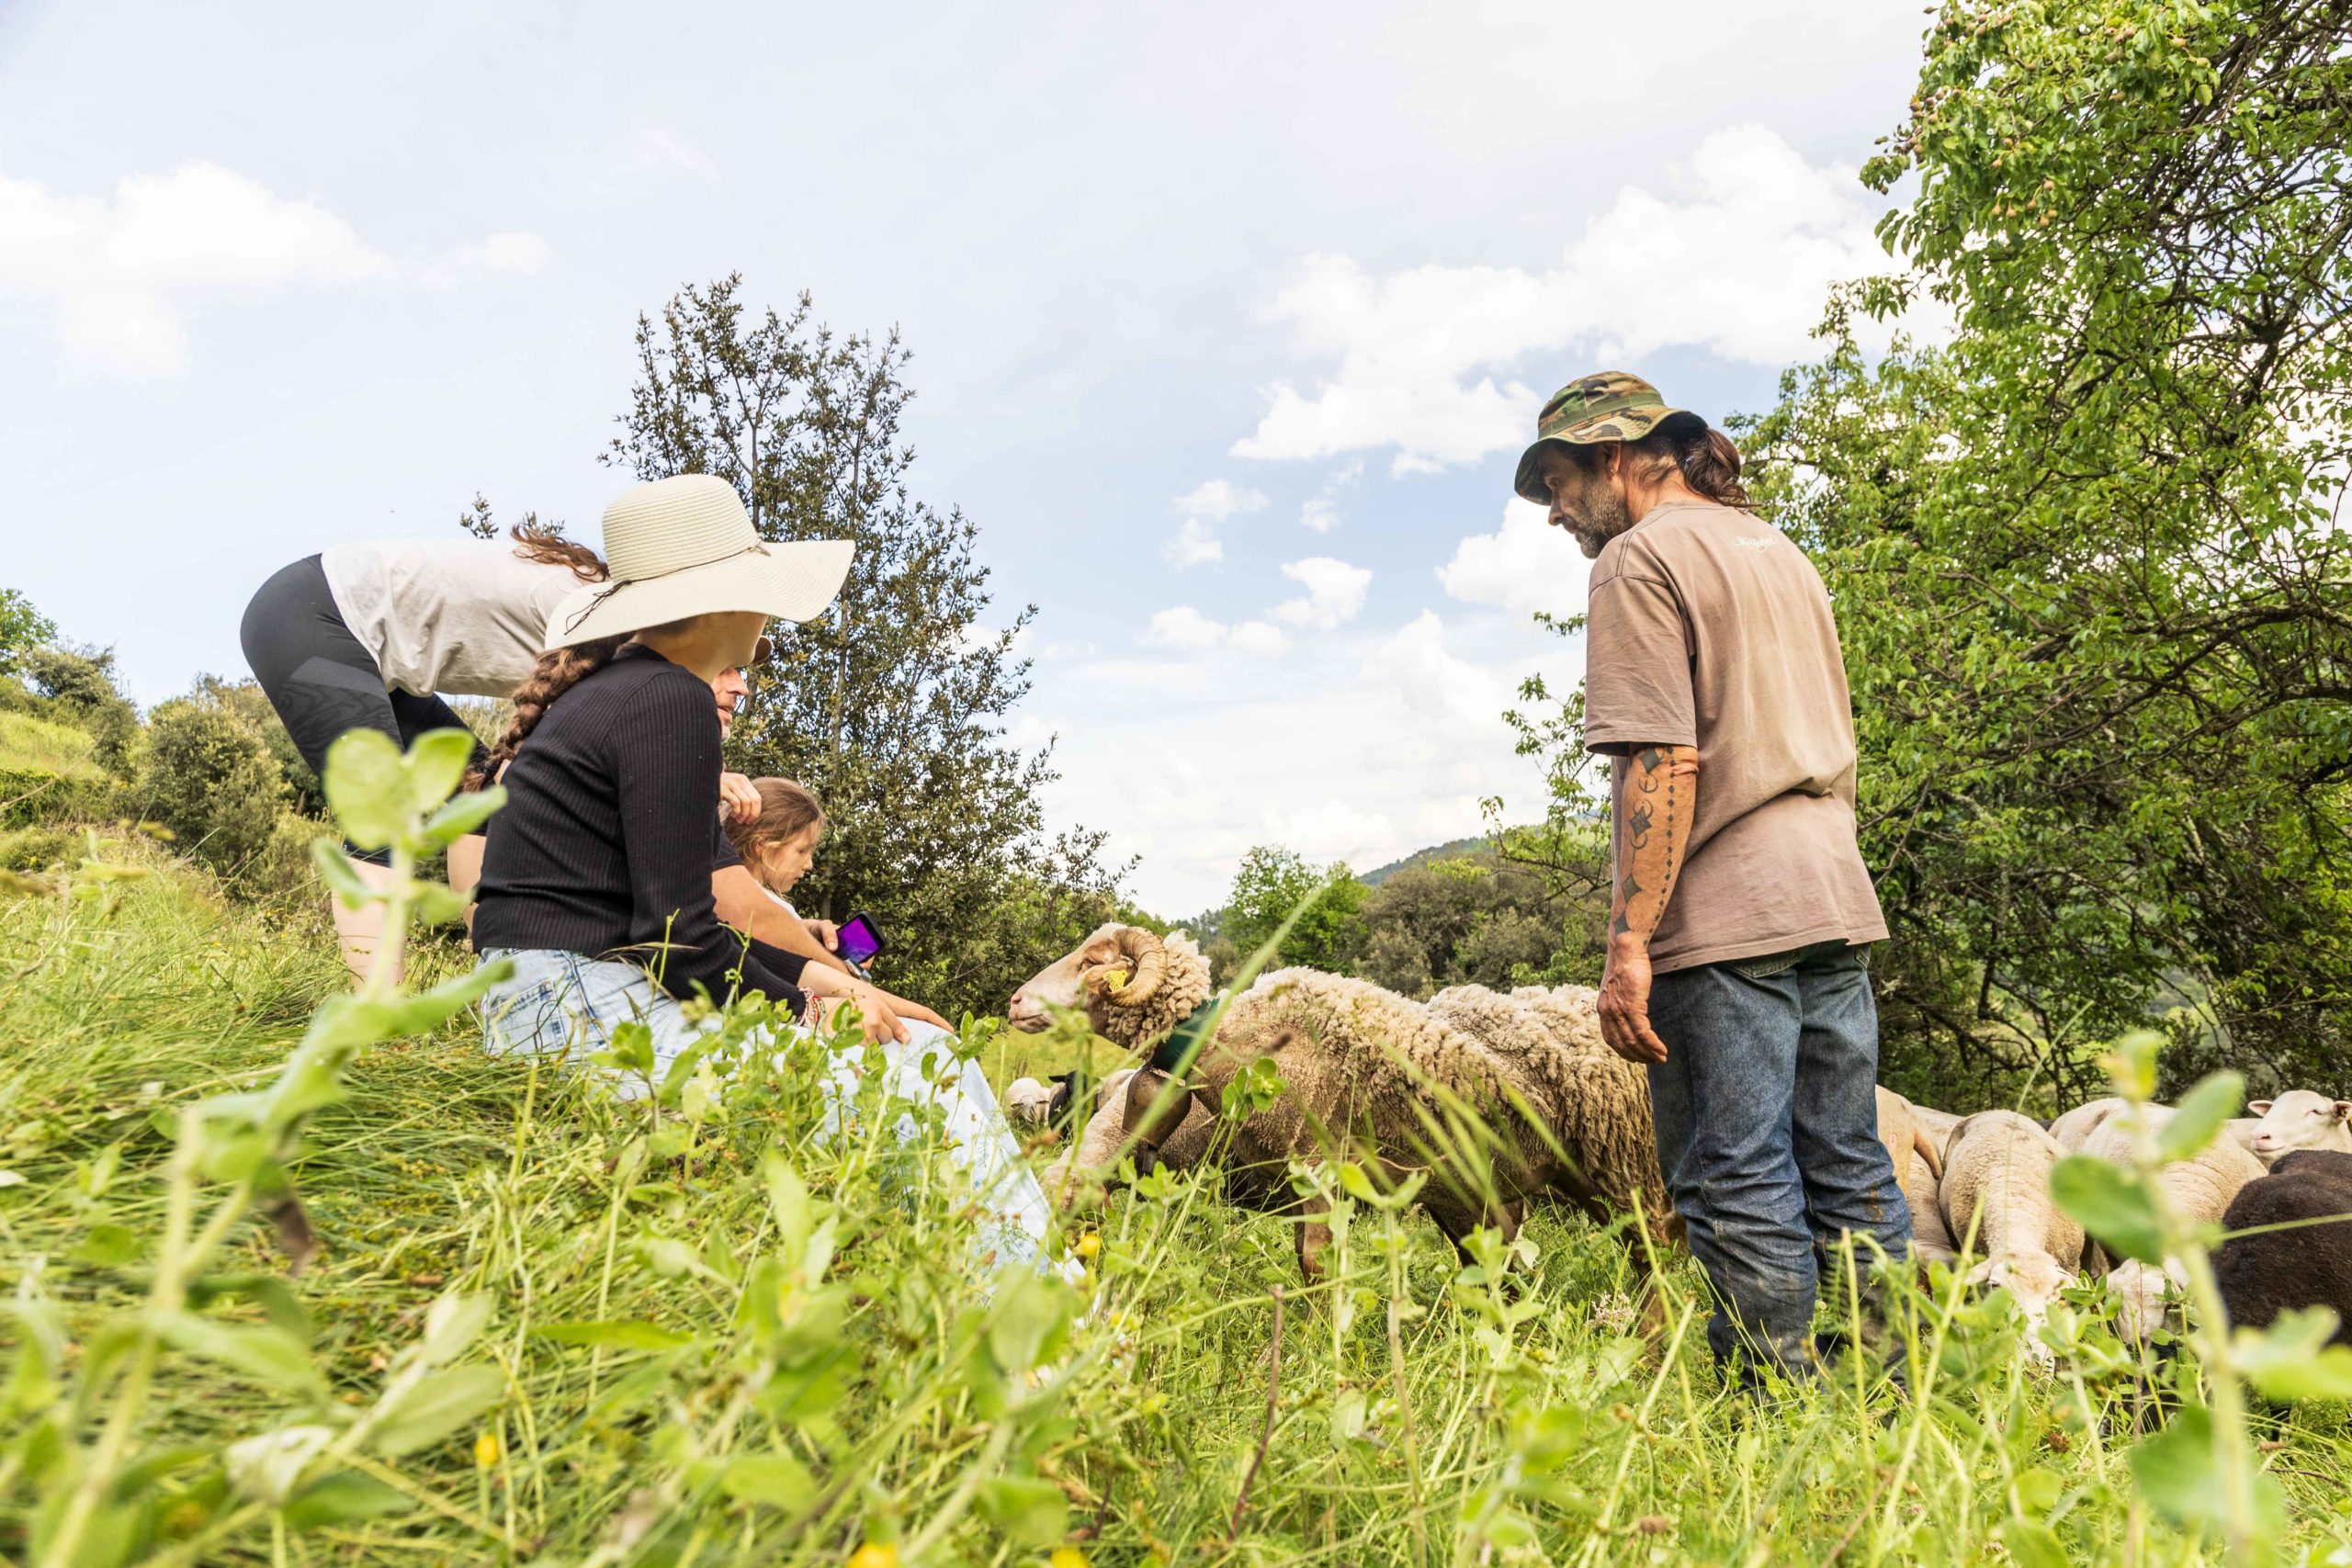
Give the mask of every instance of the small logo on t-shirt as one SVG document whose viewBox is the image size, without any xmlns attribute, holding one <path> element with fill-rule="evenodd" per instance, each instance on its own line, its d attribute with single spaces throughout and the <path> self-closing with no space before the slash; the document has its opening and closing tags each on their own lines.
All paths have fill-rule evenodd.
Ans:
<svg viewBox="0 0 2352 1568">
<path fill-rule="evenodd" d="M 1760 551 L 1770 549 L 1772 540 L 1770 536 L 1742 536 L 1736 538 L 1736 542 L 1742 547 Z"/>
</svg>

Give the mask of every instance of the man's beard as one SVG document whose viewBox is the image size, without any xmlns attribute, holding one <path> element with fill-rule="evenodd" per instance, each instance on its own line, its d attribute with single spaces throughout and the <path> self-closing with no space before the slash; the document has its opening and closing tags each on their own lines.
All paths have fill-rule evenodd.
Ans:
<svg viewBox="0 0 2352 1568">
<path fill-rule="evenodd" d="M 1623 496 L 1614 488 L 1602 484 L 1589 485 L 1572 507 L 1563 507 L 1569 514 L 1570 528 L 1583 555 L 1589 559 L 1598 558 L 1609 541 L 1631 528 L 1634 521 Z"/>
</svg>

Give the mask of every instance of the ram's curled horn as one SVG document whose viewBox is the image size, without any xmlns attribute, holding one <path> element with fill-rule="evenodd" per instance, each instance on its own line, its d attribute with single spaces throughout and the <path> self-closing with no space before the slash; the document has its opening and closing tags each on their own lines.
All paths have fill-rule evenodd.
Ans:
<svg viewBox="0 0 2352 1568">
<path fill-rule="evenodd" d="M 1121 1006 L 1137 1005 L 1152 997 L 1164 982 L 1169 960 L 1159 939 L 1146 930 L 1125 926 L 1114 939 L 1120 953 L 1134 964 L 1134 972 L 1124 985 L 1107 993 L 1109 1001 Z"/>
</svg>

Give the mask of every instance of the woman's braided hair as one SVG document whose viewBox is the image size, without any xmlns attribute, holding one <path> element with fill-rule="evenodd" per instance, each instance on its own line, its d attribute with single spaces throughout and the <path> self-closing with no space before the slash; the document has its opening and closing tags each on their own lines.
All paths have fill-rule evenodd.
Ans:
<svg viewBox="0 0 2352 1568">
<path fill-rule="evenodd" d="M 529 674 L 510 698 L 513 713 L 510 724 L 479 767 L 469 773 L 465 788 L 475 791 L 496 780 L 554 702 L 583 678 L 606 664 L 633 634 L 622 634 L 541 653 Z"/>
</svg>

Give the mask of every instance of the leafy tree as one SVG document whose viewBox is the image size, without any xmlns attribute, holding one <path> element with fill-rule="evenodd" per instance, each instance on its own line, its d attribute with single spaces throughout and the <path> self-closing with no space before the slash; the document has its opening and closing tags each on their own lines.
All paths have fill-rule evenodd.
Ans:
<svg viewBox="0 0 2352 1568">
<path fill-rule="evenodd" d="M 1363 910 L 1369 890 L 1341 863 L 1317 867 L 1286 847 L 1259 846 L 1246 852 L 1238 867 L 1228 903 L 1221 914 L 1218 934 L 1232 944 L 1237 962 L 1246 962 L 1297 910 L 1298 919 L 1283 940 L 1269 966 L 1301 965 L 1339 974 L 1351 974 L 1365 947 L 1366 932 Z"/>
<path fill-rule="evenodd" d="M 1028 663 L 1012 650 L 1035 607 L 989 627 L 988 571 L 974 558 L 978 529 L 956 509 L 940 513 L 909 493 L 912 450 L 901 441 L 907 355 L 896 337 L 840 336 L 814 321 L 805 294 L 788 315 L 748 310 L 735 276 L 681 292 L 637 330 L 639 377 L 607 459 L 643 479 L 704 471 L 733 483 L 765 538 L 849 538 L 858 547 L 849 578 L 831 612 L 780 637 L 729 741 L 733 766 L 798 779 L 823 800 L 831 824 L 817 868 L 795 898 L 807 912 L 837 919 L 867 909 L 895 943 L 883 961 L 894 986 L 945 1009 L 1001 1010 L 1012 988 L 1113 911 L 1121 868 L 1103 863 L 1102 833 L 1045 834 L 1036 792 L 1053 778 L 1049 748 L 1027 755 L 1004 742 L 1002 717 L 1028 689 Z"/>
<path fill-rule="evenodd" d="M 290 793 L 264 734 L 215 682 L 212 688 L 159 705 L 150 718 L 141 797 L 143 813 L 171 830 L 183 852 L 251 891 L 266 891 L 277 869 L 269 852 Z"/>
<path fill-rule="evenodd" d="M 13 673 L 18 669 L 21 659 L 30 650 L 56 640 L 56 626 L 38 612 L 27 597 L 16 589 L 0 588 L 0 674 Z"/>
<path fill-rule="evenodd" d="M 1553 886 L 1539 869 L 1487 852 L 1466 854 L 1393 872 L 1364 901 L 1367 944 L 1359 973 L 1401 994 L 1424 997 L 1450 986 L 1470 983 L 1503 989 L 1521 984 L 1598 981 L 1606 904 L 1589 899 L 1580 904 Z"/>
</svg>

